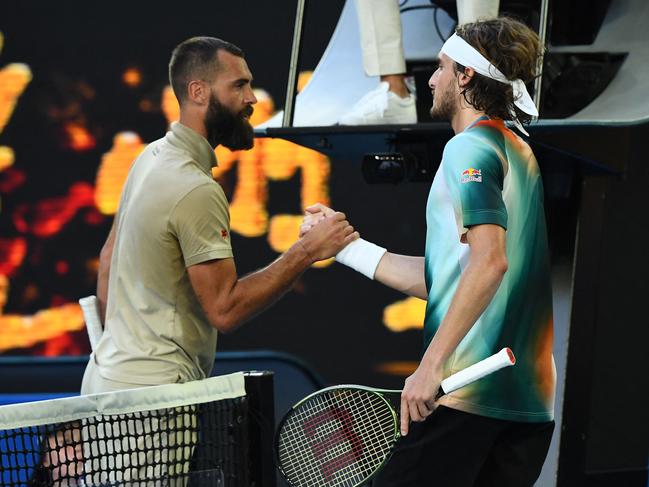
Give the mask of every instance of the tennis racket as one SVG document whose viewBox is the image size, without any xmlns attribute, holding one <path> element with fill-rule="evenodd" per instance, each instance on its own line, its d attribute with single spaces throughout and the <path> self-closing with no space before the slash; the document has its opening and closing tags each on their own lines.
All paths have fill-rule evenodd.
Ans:
<svg viewBox="0 0 649 487">
<path fill-rule="evenodd" d="M 372 479 L 389 459 L 395 444 L 400 437 L 399 424 L 400 391 L 375 389 L 356 385 L 341 385 L 323 389 L 308 396 L 295 405 L 284 417 L 280 423 L 275 440 L 276 461 L 281 473 L 291 487 L 357 487 Z M 447 378 L 441 382 L 438 398 L 479 379 L 504 367 L 514 365 L 516 357 L 508 347 L 499 352 Z"/>
</svg>

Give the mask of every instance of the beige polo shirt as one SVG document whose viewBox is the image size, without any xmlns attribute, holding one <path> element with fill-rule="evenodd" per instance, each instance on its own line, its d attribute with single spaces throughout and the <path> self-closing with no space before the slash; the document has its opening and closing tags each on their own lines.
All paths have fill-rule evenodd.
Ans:
<svg viewBox="0 0 649 487">
<path fill-rule="evenodd" d="M 211 178 L 211 168 L 217 163 L 214 151 L 205 138 L 180 123 L 174 123 L 165 137 L 150 144 L 134 162 L 124 186 L 116 219 L 116 235 L 110 269 L 105 331 L 94 354 L 99 373 L 106 379 L 132 384 L 153 385 L 201 379 L 210 376 L 216 348 L 217 332 L 208 322 L 189 281 L 187 267 L 205 261 L 232 257 L 228 203 L 221 186 Z"/>
</svg>

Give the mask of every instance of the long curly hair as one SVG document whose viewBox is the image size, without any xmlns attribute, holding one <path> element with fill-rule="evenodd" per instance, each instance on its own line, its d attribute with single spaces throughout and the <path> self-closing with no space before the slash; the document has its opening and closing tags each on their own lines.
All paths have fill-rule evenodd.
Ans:
<svg viewBox="0 0 649 487">
<path fill-rule="evenodd" d="M 527 84 L 536 78 L 538 68 L 544 49 L 537 34 L 524 24 L 510 17 L 500 17 L 495 19 L 464 24 L 457 27 L 456 33 L 484 56 L 510 80 L 521 79 Z M 516 114 L 516 118 L 523 123 L 529 122 L 533 117 L 514 106 L 513 90 L 511 86 L 476 73 L 466 86 L 462 93 L 467 103 L 477 110 L 482 111 L 492 118 L 507 120 L 513 120 L 512 112 Z M 458 72 L 464 72 L 465 67 L 455 62 Z"/>
</svg>

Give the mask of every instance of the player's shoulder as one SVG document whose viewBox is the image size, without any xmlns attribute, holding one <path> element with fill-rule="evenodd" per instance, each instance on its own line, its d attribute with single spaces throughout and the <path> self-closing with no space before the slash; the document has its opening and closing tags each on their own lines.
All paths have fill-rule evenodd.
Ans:
<svg viewBox="0 0 649 487">
<path fill-rule="evenodd" d="M 171 209 L 170 216 L 170 220 L 174 222 L 180 221 L 186 218 L 197 218 L 203 215 L 216 214 L 227 214 L 228 208 L 228 200 L 221 186 L 215 180 L 199 182 L 195 184 L 185 184 L 176 194 Z"/>
<path fill-rule="evenodd" d="M 185 183 L 178 194 L 178 199 L 190 202 L 196 202 L 200 207 L 201 203 L 213 200 L 221 202 L 227 202 L 227 198 L 223 189 L 218 182 L 211 178 L 205 177 L 206 178 L 198 177 Z"/>
<path fill-rule="evenodd" d="M 502 120 L 480 120 L 462 133 L 468 138 L 472 138 L 476 144 L 486 144 L 490 146 L 496 146 L 500 147 L 504 146 L 507 135 L 512 135 L 511 131 L 506 126 Z"/>
<path fill-rule="evenodd" d="M 457 134 L 446 144 L 443 155 L 444 159 L 453 159 L 457 157 L 497 157 L 497 148 L 500 147 L 497 130 L 491 127 L 485 126 L 473 127 Z"/>
</svg>

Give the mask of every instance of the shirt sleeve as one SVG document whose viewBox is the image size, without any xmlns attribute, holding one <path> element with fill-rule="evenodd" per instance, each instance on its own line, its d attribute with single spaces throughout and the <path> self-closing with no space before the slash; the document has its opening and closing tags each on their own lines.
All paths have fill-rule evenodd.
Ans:
<svg viewBox="0 0 649 487">
<path fill-rule="evenodd" d="M 180 245 L 186 267 L 210 260 L 228 258 L 233 257 L 230 238 L 230 223 L 228 202 L 222 189 L 219 184 L 210 182 L 200 185 L 193 189 L 178 202 L 172 211 L 169 224 L 172 232 L 176 237 Z"/>
<path fill-rule="evenodd" d="M 460 134 L 449 141 L 444 151 L 441 165 L 445 183 L 448 188 L 454 209 L 459 235 L 462 236 L 472 226 L 483 224 L 495 224 L 507 229 L 507 212 L 502 195 L 504 176 L 503 164 L 494 148 L 485 141 L 480 138 L 470 134 Z"/>
</svg>

